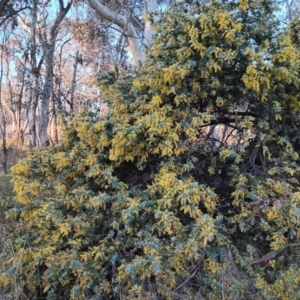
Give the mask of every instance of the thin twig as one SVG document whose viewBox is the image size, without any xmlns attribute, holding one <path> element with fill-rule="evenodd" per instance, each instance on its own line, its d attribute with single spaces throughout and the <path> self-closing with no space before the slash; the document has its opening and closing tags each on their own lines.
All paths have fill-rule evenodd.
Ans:
<svg viewBox="0 0 300 300">
<path fill-rule="evenodd" d="M 233 258 L 231 250 L 229 249 L 227 252 L 227 256 L 231 265 L 234 270 L 235 273 L 238 280 L 239 281 L 241 281 L 241 276 L 237 267 Z"/>
<path fill-rule="evenodd" d="M 298 243 L 288 244 L 288 245 L 281 249 L 277 251 L 271 251 L 266 254 L 259 259 L 255 260 L 251 262 L 250 261 L 250 265 L 257 264 L 257 263 L 266 262 L 270 260 L 275 257 L 288 247 L 290 246 L 292 247 L 296 247 L 300 246 L 300 242 Z"/>
<path fill-rule="evenodd" d="M 201 266 L 204 259 L 204 256 L 197 264 L 194 269 L 194 270 L 190 276 L 183 282 L 177 287 L 175 288 L 174 292 L 178 292 L 181 289 L 196 275 L 198 271 Z"/>
</svg>

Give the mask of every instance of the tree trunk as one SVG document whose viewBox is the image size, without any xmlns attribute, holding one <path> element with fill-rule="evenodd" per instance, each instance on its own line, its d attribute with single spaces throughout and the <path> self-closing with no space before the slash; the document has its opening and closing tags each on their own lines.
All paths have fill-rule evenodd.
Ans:
<svg viewBox="0 0 300 300">
<path fill-rule="evenodd" d="M 69 102 L 70 110 L 72 113 L 74 109 L 74 94 L 76 82 L 77 69 L 79 61 L 79 51 L 77 51 L 76 54 L 73 73 L 71 84 L 70 98 Z"/>
<path fill-rule="evenodd" d="M 47 133 L 49 122 L 49 104 L 52 99 L 53 87 L 53 70 L 55 46 L 58 33 L 59 27 L 71 7 L 73 0 L 69 0 L 65 8 L 62 0 L 59 1 L 59 11 L 50 29 L 49 40 L 47 34 L 41 30 L 40 25 L 42 25 L 42 29 L 46 30 L 46 21 L 47 17 L 43 14 L 39 14 L 39 24 L 37 21 L 38 10 L 37 6 L 38 4 L 37 0 L 33 0 L 33 3 L 31 13 L 31 20 L 30 27 L 20 18 L 19 20 L 25 29 L 31 33 L 31 47 L 30 52 L 31 62 L 31 72 L 35 75 L 35 79 L 39 79 L 40 71 L 43 62 L 45 61 L 45 83 L 43 89 L 42 102 L 40 114 L 38 119 L 38 121 L 36 115 L 31 115 L 36 112 L 38 106 L 39 94 L 35 92 L 38 85 L 38 81 L 34 80 L 33 97 L 31 97 L 29 127 L 30 146 L 34 147 L 38 146 L 43 147 L 48 139 L 48 131 Z M 43 52 L 43 56 L 37 66 L 37 49 L 36 38 L 39 38 Z M 38 131 L 36 124 L 38 122 Z"/>
<path fill-rule="evenodd" d="M 41 42 L 45 57 L 45 67 L 46 71 L 45 78 L 45 82 L 43 94 L 43 98 L 40 117 L 39 120 L 39 134 L 40 146 L 43 147 L 48 140 L 48 130 L 50 114 L 50 102 L 53 101 L 53 79 L 54 77 L 53 72 L 54 58 L 55 46 L 58 33 L 59 27 L 61 23 L 71 7 L 72 3 L 72 0 L 69 0 L 65 8 L 62 1 L 59 2 L 60 6 L 60 10 L 50 30 L 50 36 L 49 40 L 45 39 L 40 33 L 39 38 Z M 53 102 L 53 108 L 55 105 Z"/>
<path fill-rule="evenodd" d="M 19 111 L 15 111 L 13 114 L 13 119 L 14 129 L 12 129 L 16 132 L 16 136 L 17 146 L 20 148 L 22 148 L 24 144 L 24 133 L 21 126 L 21 122 L 20 115 Z"/>
<path fill-rule="evenodd" d="M 2 155 L 3 155 L 1 163 L 2 165 L 2 169 L 5 174 L 7 174 L 7 167 L 8 151 L 6 145 L 6 117 L 4 111 L 2 99 L 2 82 L 4 70 L 3 72 L 3 66 L 4 50 L 2 50 L 1 53 L 1 59 L 0 81 L 0 115 L 2 123 L 1 125 L 0 123 L 0 130 L 2 137 Z M 4 46 L 5 40 L 5 35 L 3 35 L 3 39 L 2 41 Z"/>
<path fill-rule="evenodd" d="M 29 117 L 29 136 L 30 148 L 35 148 L 37 146 L 36 127 L 36 108 L 32 107 L 31 106 Z"/>
<path fill-rule="evenodd" d="M 8 155 L 8 151 L 6 143 L 6 138 L 7 134 L 6 127 L 7 124 L 3 106 L 2 104 L 2 100 L 1 93 L 2 95 L 1 86 L 3 74 L 3 70 L 1 67 L 0 82 L 0 113 L 2 124 L 0 125 L 0 129 L 2 140 L 2 147 L 1 145 L 2 153 L 2 159 L 1 163 L 2 165 L 2 169 L 5 174 L 7 174 L 7 165 Z"/>
<path fill-rule="evenodd" d="M 53 85 L 53 65 L 55 45 L 55 40 L 54 43 L 53 41 L 47 50 L 46 49 L 45 62 L 46 73 L 45 76 L 45 81 L 41 111 L 39 118 L 39 136 L 41 144 L 41 146 L 45 145 L 47 140 L 48 140 L 48 129 L 50 110 L 49 111 L 50 103 L 51 99 L 52 101 Z"/>
<path fill-rule="evenodd" d="M 29 119 L 29 132 L 30 148 L 35 148 L 37 145 L 37 135 L 36 120 L 37 122 L 36 114 L 39 97 L 39 73 L 35 74 L 32 88 L 30 100 Z"/>
<path fill-rule="evenodd" d="M 285 0 L 287 13 L 287 18 L 289 22 L 292 20 L 292 15 L 291 2 L 290 4 L 289 0 Z"/>
<path fill-rule="evenodd" d="M 52 100 L 51 102 L 51 106 L 50 111 L 51 111 L 50 118 L 49 135 L 49 142 L 52 144 L 57 144 L 58 142 L 58 121 L 56 109 L 55 104 Z"/>
<path fill-rule="evenodd" d="M 154 34 L 155 33 L 152 22 L 151 22 L 148 17 L 145 23 L 144 36 L 144 45 L 149 47 L 150 46 L 152 45 Z M 151 14 L 157 11 L 157 0 L 145 0 L 145 12 L 149 14 Z M 154 20 L 153 18 L 154 23 L 156 20 L 157 19 L 153 16 Z"/>
<path fill-rule="evenodd" d="M 2 137 L 2 155 L 3 155 L 1 163 L 2 165 L 2 169 L 5 175 L 6 174 L 8 173 L 7 168 L 8 154 L 8 150 L 6 144 L 6 123 L 3 127 L 3 129 L 1 125 Z"/>
<path fill-rule="evenodd" d="M 148 16 L 145 23 L 144 32 L 141 32 L 142 23 L 136 27 L 140 27 L 138 31 L 134 25 L 131 19 L 131 14 L 124 16 L 104 5 L 101 0 L 88 0 L 89 4 L 98 16 L 107 20 L 113 23 L 118 26 L 122 29 L 123 33 L 128 39 L 129 45 L 135 64 L 137 65 L 139 61 L 143 61 L 145 58 L 145 47 L 149 47 L 152 45 L 154 33 L 153 20 L 155 23 L 156 17 L 152 14 L 158 10 L 158 6 L 157 0 L 144 0 L 145 5 L 144 12 L 152 16 L 152 22 Z M 169 6 L 171 1 L 165 0 L 163 4 L 165 8 Z"/>
</svg>

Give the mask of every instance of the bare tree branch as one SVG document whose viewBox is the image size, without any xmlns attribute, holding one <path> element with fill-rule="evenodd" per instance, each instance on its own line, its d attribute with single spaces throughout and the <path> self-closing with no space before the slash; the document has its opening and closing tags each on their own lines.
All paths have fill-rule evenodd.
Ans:
<svg viewBox="0 0 300 300">
<path fill-rule="evenodd" d="M 137 31 L 130 20 L 124 16 L 110 9 L 106 6 L 102 4 L 100 0 L 89 0 L 90 5 L 97 15 L 111 22 L 112 22 L 118 26 L 123 29 L 124 33 L 127 36 L 134 60 L 136 64 L 140 61 L 144 60 L 144 53 L 137 39 L 138 37 Z"/>
</svg>

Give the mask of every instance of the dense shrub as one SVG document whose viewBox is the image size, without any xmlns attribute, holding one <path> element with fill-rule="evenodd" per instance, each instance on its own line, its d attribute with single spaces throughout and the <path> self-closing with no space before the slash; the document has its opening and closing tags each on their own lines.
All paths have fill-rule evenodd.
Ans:
<svg viewBox="0 0 300 300">
<path fill-rule="evenodd" d="M 146 299 L 155 296 L 159 299 L 203 299 L 299 299 L 299 253 L 298 246 L 300 230 L 299 150 L 299 51 L 289 30 L 281 33 L 274 14 L 275 9 L 271 1 L 182 1 L 166 14 L 157 29 L 157 37 L 146 61 L 131 75 L 121 79 L 113 72 L 101 76 L 100 81 L 103 93 L 112 110 L 107 116 L 99 118 L 87 113 L 79 114 L 65 127 L 63 141 L 58 145 L 33 154 L 13 167 L 17 207 L 7 214 L 20 224 L 12 237 L 16 260 L 6 259 L 7 271 L 1 275 L 0 282 L 4 285 L 11 284 L 9 273 L 15 272 L 29 298 L 67 299 Z"/>
</svg>

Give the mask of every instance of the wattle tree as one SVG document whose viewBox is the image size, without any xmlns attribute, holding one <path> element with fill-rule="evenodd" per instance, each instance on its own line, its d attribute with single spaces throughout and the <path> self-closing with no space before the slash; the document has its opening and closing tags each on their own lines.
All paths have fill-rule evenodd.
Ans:
<svg viewBox="0 0 300 300">
<path fill-rule="evenodd" d="M 130 75 L 122 77 L 116 72 L 104 73 L 98 80 L 110 109 L 109 114 L 101 118 L 86 112 L 76 116 L 66 127 L 61 143 L 43 151 L 35 152 L 12 168 L 16 207 L 8 212 L 8 216 L 15 219 L 18 225 L 11 237 L 15 255 L 8 254 L 4 262 L 8 270 L 0 275 L 0 284 L 10 287 L 17 279 L 30 299 L 41 297 L 49 299 L 197 299 L 298 299 L 300 278 L 299 254 L 300 217 L 299 166 L 299 112 L 300 104 L 299 48 L 293 29 L 283 28 L 276 19 L 276 4 L 272 1 L 203 1 L 191 0 L 178 2 L 166 14 L 157 28 L 156 37 L 145 61 Z"/>
</svg>

